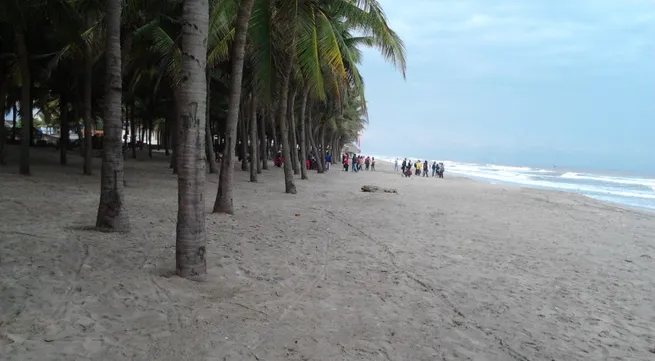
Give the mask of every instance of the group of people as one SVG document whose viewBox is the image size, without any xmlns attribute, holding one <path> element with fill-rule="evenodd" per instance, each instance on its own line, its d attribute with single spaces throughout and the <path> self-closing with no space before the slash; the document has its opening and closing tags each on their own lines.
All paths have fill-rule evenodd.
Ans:
<svg viewBox="0 0 655 361">
<path fill-rule="evenodd" d="M 352 154 L 345 153 L 342 157 L 342 163 L 344 171 L 349 171 L 350 168 L 354 172 L 358 172 L 363 170 L 370 171 L 375 171 L 375 158 L 370 156 L 365 157 L 360 155 Z"/>
<path fill-rule="evenodd" d="M 307 170 L 311 170 L 318 169 L 318 159 L 314 151 L 312 149 L 307 155 L 308 158 L 305 161 L 305 165 Z M 273 159 L 275 167 L 282 167 L 284 163 L 284 158 L 281 151 L 278 151 L 275 157 Z M 324 169 L 329 171 L 332 160 L 332 155 L 327 150 L 324 159 Z"/>
<path fill-rule="evenodd" d="M 431 173 L 432 177 L 436 177 L 443 178 L 443 176 L 445 169 L 443 162 L 436 163 L 438 162 L 434 161 L 430 167 L 429 163 L 426 159 L 423 163 L 419 160 L 415 161 L 417 162 L 408 161 L 406 157 L 403 161 L 399 169 L 398 159 L 395 160 L 394 167 L 394 171 L 398 171 L 401 170 L 404 177 L 409 177 L 414 174 L 418 176 L 428 177 L 431 169 Z M 414 172 L 412 172 L 412 168 L 414 168 Z"/>
</svg>

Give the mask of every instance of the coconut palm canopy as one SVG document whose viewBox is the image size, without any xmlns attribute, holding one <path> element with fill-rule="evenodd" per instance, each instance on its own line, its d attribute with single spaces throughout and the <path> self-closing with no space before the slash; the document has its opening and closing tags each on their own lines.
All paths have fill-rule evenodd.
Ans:
<svg viewBox="0 0 655 361">
<path fill-rule="evenodd" d="M 93 131 L 101 121 L 104 127 L 102 182 L 103 195 L 99 209 L 98 225 L 108 230 L 126 230 L 128 221 L 127 212 L 122 207 L 122 157 L 136 157 L 136 142 L 155 138 L 171 159 L 171 168 L 180 175 L 180 214 L 187 212 L 196 197 L 183 197 L 203 191 L 205 163 L 211 173 L 219 172 L 214 154 L 222 155 L 216 212 L 233 213 L 232 178 L 235 152 L 242 161 L 242 169 L 251 171 L 251 181 L 257 181 L 257 174 L 268 168 L 268 160 L 281 151 L 284 157 L 285 191 L 295 193 L 295 174 L 308 179 L 305 161 L 309 156 L 338 151 L 355 140 L 367 121 L 364 80 L 359 70 L 362 48 L 367 47 L 378 49 L 382 57 L 396 66 L 404 77 L 406 66 L 404 44 L 388 24 L 382 7 L 374 0 L 8 0 L 0 2 L 0 96 L 4 110 L 20 110 L 19 125 L 24 118 L 33 125 L 32 108 L 38 108 L 45 124 L 61 132 L 60 162 L 66 165 L 70 131 L 80 133 L 85 160 L 83 174 L 92 174 Z M 35 143 L 33 127 L 22 127 L 1 135 L 0 142 L 13 141 L 21 144 L 19 172 L 30 175 L 30 146 Z M 178 240 L 203 238 L 202 233 L 181 226 L 178 220 Z M 319 173 L 323 173 L 323 157 L 316 157 L 319 161 L 314 165 Z M 190 267 L 178 272 L 196 272 Z"/>
</svg>

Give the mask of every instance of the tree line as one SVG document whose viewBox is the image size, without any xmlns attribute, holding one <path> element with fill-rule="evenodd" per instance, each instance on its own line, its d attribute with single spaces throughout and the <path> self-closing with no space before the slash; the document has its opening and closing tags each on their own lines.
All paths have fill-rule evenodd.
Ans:
<svg viewBox="0 0 655 361">
<path fill-rule="evenodd" d="M 325 151 L 338 155 L 343 146 L 354 141 L 367 122 L 364 80 L 359 70 L 363 47 L 373 47 L 404 74 L 406 67 L 404 44 L 390 27 L 379 3 L 374 0 L 7 0 L 0 3 L 0 95 L 5 115 L 11 109 L 20 114 L 19 174 L 30 175 L 30 146 L 34 144 L 33 110 L 38 109 L 46 123 L 60 130 L 60 164 L 66 165 L 70 130 L 79 129 L 84 175 L 92 175 L 93 130 L 103 125 L 101 187 L 96 226 L 100 231 L 127 232 L 130 227 L 124 192 L 124 162 L 129 145 L 135 158 L 137 140 L 156 138 L 170 156 L 172 169 L 178 176 L 178 214 L 176 240 L 177 274 L 187 278 L 202 278 L 206 273 L 204 187 L 206 173 L 218 173 L 219 179 L 213 213 L 234 213 L 233 178 L 238 153 L 242 170 L 250 170 L 250 180 L 257 183 L 257 175 L 267 168 L 271 152 L 282 151 L 285 193 L 296 194 L 295 175 L 309 179 L 305 160 L 313 153 L 319 173 L 323 172 Z M 16 137 L 16 120 L 9 136 L 4 125 L 0 129 L 0 163 L 5 163 L 5 143 Z M 222 161 L 215 161 L 216 148 L 222 149 Z"/>
</svg>

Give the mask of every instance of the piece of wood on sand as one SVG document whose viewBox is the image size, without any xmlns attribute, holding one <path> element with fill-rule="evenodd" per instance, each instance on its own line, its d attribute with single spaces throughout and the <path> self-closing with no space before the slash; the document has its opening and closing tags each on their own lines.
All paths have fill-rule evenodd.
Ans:
<svg viewBox="0 0 655 361">
<path fill-rule="evenodd" d="M 363 185 L 361 188 L 362 192 L 369 192 L 373 193 L 377 192 L 392 193 L 396 194 L 398 193 L 396 189 L 394 188 L 382 188 L 377 186 L 371 185 Z"/>
</svg>

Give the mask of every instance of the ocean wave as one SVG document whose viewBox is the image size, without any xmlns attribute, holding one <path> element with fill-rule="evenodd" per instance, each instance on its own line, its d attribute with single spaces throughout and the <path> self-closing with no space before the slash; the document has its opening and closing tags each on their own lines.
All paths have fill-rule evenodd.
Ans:
<svg viewBox="0 0 655 361">
<path fill-rule="evenodd" d="M 520 166 L 512 166 L 493 164 L 484 164 L 456 162 L 445 160 L 441 160 L 446 166 L 446 172 L 487 181 L 493 183 L 497 182 L 513 184 L 521 186 L 578 193 L 595 199 L 629 206 L 655 210 L 655 179 L 642 177 L 621 177 L 613 175 L 594 174 L 578 172 L 568 172 L 562 173 L 558 170 Z M 374 156 L 378 159 L 393 163 L 397 158 L 400 164 L 404 158 L 409 160 L 426 159 L 425 157 L 398 157 Z M 430 163 L 434 160 L 427 158 Z"/>
<path fill-rule="evenodd" d="M 602 182 L 642 186 L 655 190 L 655 179 L 637 178 L 631 178 L 608 176 L 597 175 L 581 173 L 568 172 L 561 175 L 561 178 L 569 179 L 586 180 Z"/>
<path fill-rule="evenodd" d="M 642 198 L 655 200 L 655 192 L 647 191 L 630 190 L 626 189 L 605 187 L 598 185 L 555 182 L 537 178 L 533 176 L 521 173 L 503 172 L 486 172 L 483 170 L 476 170 L 469 167 L 454 167 L 449 171 L 462 175 L 480 178 L 489 179 L 528 186 L 577 192 L 585 194 L 609 195 L 634 198 Z"/>
</svg>

